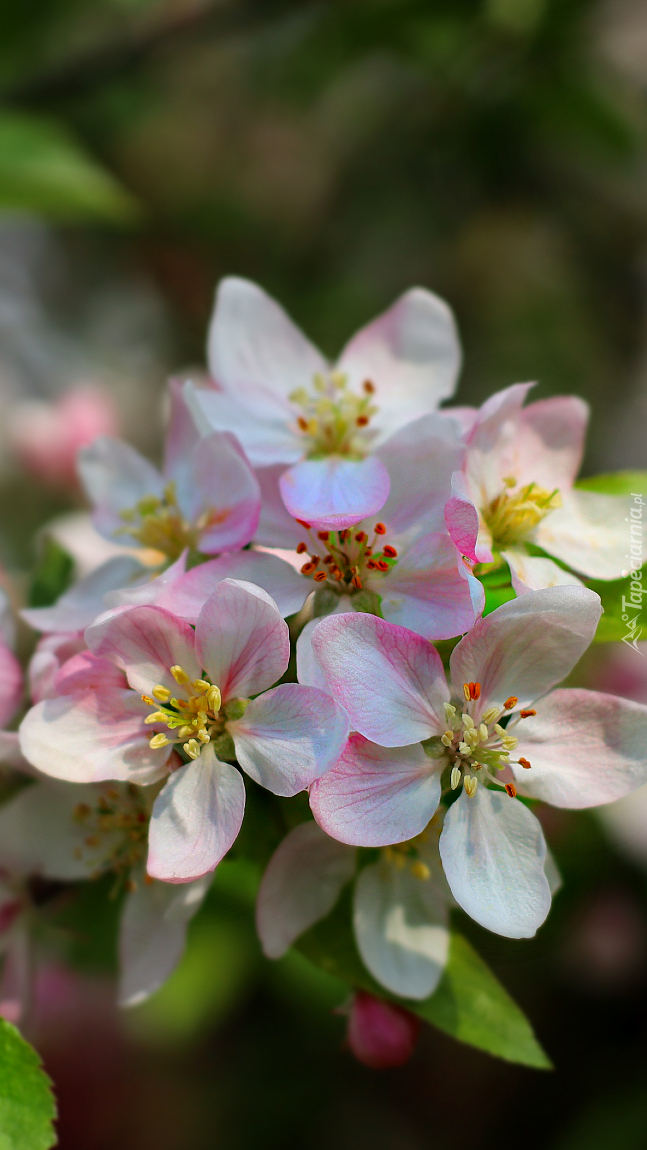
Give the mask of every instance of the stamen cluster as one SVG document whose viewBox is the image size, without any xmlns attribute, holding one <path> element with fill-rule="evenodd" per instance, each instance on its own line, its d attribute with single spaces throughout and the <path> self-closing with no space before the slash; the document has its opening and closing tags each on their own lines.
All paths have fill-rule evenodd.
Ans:
<svg viewBox="0 0 647 1150">
<path fill-rule="evenodd" d="M 160 731 L 150 739 L 150 748 L 155 749 L 178 743 L 189 759 L 197 759 L 203 746 L 211 741 L 214 736 L 223 734 L 225 716 L 221 716 L 221 694 L 220 689 L 205 678 L 192 680 L 183 668 L 177 665 L 170 668 L 175 681 L 188 692 L 186 698 L 174 697 L 169 689 L 161 684 L 153 687 L 152 696 L 142 696 L 143 701 L 152 706 L 159 705 L 144 721 L 148 724 L 164 724 L 173 736 Z"/>
<path fill-rule="evenodd" d="M 510 797 L 516 797 L 516 788 L 512 782 L 501 784 L 493 772 L 501 771 L 510 764 L 510 753 L 515 750 L 519 740 L 502 726 L 500 720 L 517 705 L 517 698 L 513 696 L 506 699 L 502 707 L 494 705 L 486 709 L 477 724 L 470 713 L 470 704 L 479 699 L 481 691 L 479 682 L 463 683 L 464 704 L 466 709 L 459 713 L 459 704 L 444 703 L 447 728 L 440 740 L 451 763 L 450 782 L 451 790 L 457 790 L 462 783 L 468 796 L 473 797 L 477 789 L 479 772 L 483 772 L 486 778 L 498 786 L 502 785 Z M 518 763 L 526 769 L 531 765 L 526 759 L 518 759 Z M 520 712 L 520 717 L 528 717 L 536 712 L 530 710 Z"/>
<path fill-rule="evenodd" d="M 73 811 L 74 819 L 87 833 L 82 846 L 74 849 L 74 856 L 80 860 L 87 854 L 88 868 L 93 869 L 98 857 L 104 866 L 109 864 L 110 868 L 119 875 L 130 870 L 143 859 L 147 848 L 147 832 L 150 813 L 142 789 L 130 784 L 120 792 L 112 788 L 100 794 L 94 806 L 84 802 L 78 804 Z M 115 846 L 115 831 L 120 833 Z"/>
<path fill-rule="evenodd" d="M 290 401 L 301 409 L 295 424 L 305 440 L 305 456 L 314 460 L 331 454 L 359 459 L 367 454 L 373 433 L 367 430 L 370 420 L 379 411 L 372 401 L 375 390 L 374 384 L 367 379 L 363 385 L 363 394 L 358 395 L 349 390 L 347 375 L 334 370 L 327 378 L 317 372 L 313 378 L 313 394 L 301 387 L 290 394 Z"/>
<path fill-rule="evenodd" d="M 499 549 L 504 549 L 521 541 L 541 522 L 550 511 L 560 507 L 562 503 L 560 491 L 556 488 L 551 492 L 532 482 L 516 491 L 511 490 L 517 486 L 517 479 L 511 476 L 504 479 L 505 489 L 488 504 L 483 513 L 486 525 L 491 534 L 494 545 Z"/>
<path fill-rule="evenodd" d="M 347 594 L 362 590 L 369 574 L 385 574 L 396 564 L 398 555 L 397 549 L 389 544 L 379 542 L 386 533 L 386 526 L 382 522 L 375 523 L 372 540 L 366 531 L 349 528 L 338 531 L 318 531 L 314 540 L 309 523 L 299 521 L 309 534 L 311 541 L 311 555 L 301 568 L 301 573 L 312 578 L 318 583 L 328 582 L 334 589 Z M 307 542 L 300 542 L 297 547 L 297 554 L 306 554 L 309 550 Z M 323 557 L 316 552 L 323 549 L 326 553 Z"/>
</svg>

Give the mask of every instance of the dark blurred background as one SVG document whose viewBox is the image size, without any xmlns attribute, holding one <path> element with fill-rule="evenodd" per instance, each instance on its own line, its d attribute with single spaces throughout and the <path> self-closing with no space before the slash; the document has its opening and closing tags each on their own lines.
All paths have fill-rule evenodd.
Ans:
<svg viewBox="0 0 647 1150">
<path fill-rule="evenodd" d="M 112 404 L 114 421 L 137 446 L 155 455 L 160 447 L 163 384 L 170 370 L 204 363 L 204 339 L 216 281 L 229 272 L 249 276 L 277 296 L 322 348 L 333 355 L 352 332 L 415 282 L 444 295 L 456 312 L 466 353 L 458 402 L 480 402 L 490 392 L 520 380 L 539 380 L 536 396 L 575 391 L 593 405 L 587 471 L 647 466 L 647 9 L 644 0 L 343 0 L 2 0 L 0 24 L 0 559 L 18 587 L 35 558 L 33 533 L 46 522 L 81 505 L 63 473 L 46 485 L 23 438 L 69 388 L 85 388 Z M 39 1043 L 60 1095 L 62 1150 L 302 1150 L 523 1148 L 553 1150 L 639 1150 L 647 1145 L 647 881 L 645 870 L 613 850 L 593 816 L 551 814 L 546 829 L 567 881 L 547 924 L 534 941 L 511 944 L 461 923 L 532 1019 L 557 1071 L 544 1073 L 507 1066 L 427 1029 L 414 1062 L 397 1071 L 371 1073 L 342 1050 L 343 1021 L 331 1013 L 345 989 L 295 956 L 271 967 L 261 962 L 248 902 L 222 878 L 194 925 L 186 960 L 166 988 L 148 1004 L 119 1018 L 113 1008 L 114 933 L 86 926 L 105 893 L 95 888 L 76 912 L 77 976 L 64 972 L 52 950 L 42 971 Z"/>
</svg>

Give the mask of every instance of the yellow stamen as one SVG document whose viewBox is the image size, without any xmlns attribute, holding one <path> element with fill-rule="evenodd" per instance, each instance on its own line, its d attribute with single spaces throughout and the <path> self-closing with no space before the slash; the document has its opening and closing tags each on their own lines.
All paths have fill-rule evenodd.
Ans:
<svg viewBox="0 0 647 1150">
<path fill-rule="evenodd" d="M 162 685 L 157 685 L 153 688 L 152 693 L 153 697 L 159 702 L 164 703 L 168 702 L 171 696 L 171 691 Z"/>
<path fill-rule="evenodd" d="M 152 737 L 149 742 L 150 749 L 158 749 L 163 747 L 169 745 L 170 741 L 165 734 L 160 732 Z"/>
<path fill-rule="evenodd" d="M 171 667 L 171 674 L 179 685 L 186 685 L 191 682 L 190 678 L 186 671 L 180 665 L 175 665 Z"/>
<path fill-rule="evenodd" d="M 469 797 L 474 797 L 478 786 L 478 779 L 472 776 L 466 775 L 464 779 L 464 789 Z"/>
<path fill-rule="evenodd" d="M 411 866 L 411 871 L 414 876 L 422 881 L 426 881 L 430 878 L 431 872 L 428 866 L 418 859 Z"/>
<path fill-rule="evenodd" d="M 452 769 L 450 779 L 450 785 L 452 790 L 456 790 L 460 784 L 461 780 L 461 772 L 459 767 L 455 766 Z"/>
</svg>

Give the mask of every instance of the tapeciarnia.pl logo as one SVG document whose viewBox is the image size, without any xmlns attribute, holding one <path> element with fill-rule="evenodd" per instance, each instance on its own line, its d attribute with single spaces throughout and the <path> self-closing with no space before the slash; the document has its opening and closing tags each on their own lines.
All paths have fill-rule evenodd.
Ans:
<svg viewBox="0 0 647 1150">
<path fill-rule="evenodd" d="M 622 596 L 622 619 L 627 627 L 627 634 L 622 638 L 622 642 L 632 647 L 639 653 L 645 655 L 644 651 L 639 651 L 638 644 L 643 628 L 640 621 L 642 608 L 642 597 L 647 591 L 643 586 L 643 560 L 644 550 L 643 539 L 645 502 L 642 494 L 630 493 L 633 501 L 627 520 L 629 527 L 629 551 L 626 557 L 629 561 L 629 570 L 623 573 L 631 578 L 628 593 Z"/>
</svg>

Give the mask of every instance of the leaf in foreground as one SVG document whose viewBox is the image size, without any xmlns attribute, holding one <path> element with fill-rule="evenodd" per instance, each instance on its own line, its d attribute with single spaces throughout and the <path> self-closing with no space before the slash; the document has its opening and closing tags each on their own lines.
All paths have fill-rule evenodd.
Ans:
<svg viewBox="0 0 647 1150">
<path fill-rule="evenodd" d="M 42 1068 L 41 1061 L 37 1053 L 22 1037 L 14 1026 L 0 1018 L 0 1150 L 48 1150 L 56 1144 L 53 1122 L 56 1116 L 56 1108 L 49 1079 Z"/>
</svg>

